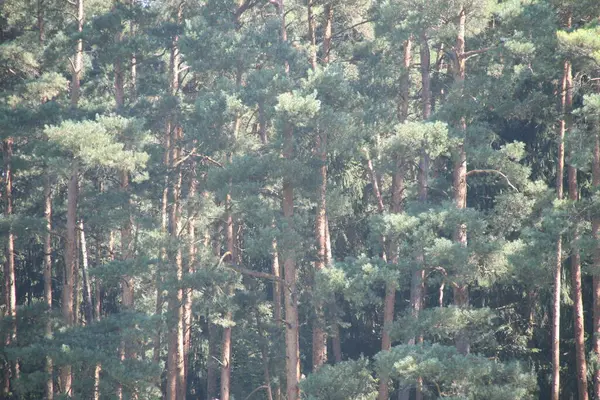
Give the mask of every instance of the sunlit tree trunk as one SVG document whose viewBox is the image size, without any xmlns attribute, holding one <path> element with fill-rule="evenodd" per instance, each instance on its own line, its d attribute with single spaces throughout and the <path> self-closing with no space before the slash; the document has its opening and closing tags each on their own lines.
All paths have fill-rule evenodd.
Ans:
<svg viewBox="0 0 600 400">
<path fill-rule="evenodd" d="M 10 327 L 7 331 L 4 340 L 5 346 L 11 346 L 17 339 L 17 312 L 15 271 L 14 236 L 12 226 L 9 226 L 6 243 L 5 253 L 4 274 L 4 287 L 6 314 L 11 320 Z M 5 175 L 4 179 L 5 187 L 4 193 L 5 197 L 5 213 L 10 219 L 13 213 L 13 139 L 9 138 L 4 141 L 4 171 Z M 10 379 L 17 378 L 19 367 L 17 362 L 12 366 L 6 363 L 5 368 L 5 384 L 4 391 L 7 396 L 11 389 Z"/>
</svg>

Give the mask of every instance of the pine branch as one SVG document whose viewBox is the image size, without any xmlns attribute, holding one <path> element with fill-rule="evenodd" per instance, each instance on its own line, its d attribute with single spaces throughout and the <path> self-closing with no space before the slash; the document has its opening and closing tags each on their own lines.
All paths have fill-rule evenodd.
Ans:
<svg viewBox="0 0 600 400">
<path fill-rule="evenodd" d="M 518 192 L 519 191 L 510 181 L 507 175 L 498 170 L 492 169 L 475 169 L 477 170 L 472 170 L 468 172 L 467 172 L 466 176 L 468 177 L 477 174 L 482 174 L 491 173 L 499 175 L 504 178 L 509 186 L 513 189 Z"/>
<path fill-rule="evenodd" d="M 262 389 L 268 389 L 268 387 L 267 385 L 263 385 L 258 387 L 251 392 L 250 393 L 244 400 L 248 400 L 252 395 Z"/>
<path fill-rule="evenodd" d="M 488 47 L 476 50 L 468 51 L 465 52 L 460 55 L 461 58 L 466 60 L 476 55 L 478 55 L 486 52 L 490 50 L 496 46 L 491 46 L 489 47 Z"/>
</svg>

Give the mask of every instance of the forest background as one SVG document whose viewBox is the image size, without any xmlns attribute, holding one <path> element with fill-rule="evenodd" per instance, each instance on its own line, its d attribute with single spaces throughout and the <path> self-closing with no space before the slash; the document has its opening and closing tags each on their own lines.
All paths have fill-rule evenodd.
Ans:
<svg viewBox="0 0 600 400">
<path fill-rule="evenodd" d="M 1 396 L 5 399 L 288 399 L 364 400 L 481 399 L 600 399 L 600 1 L 591 0 L 1 0 L 0 5 L 0 89 L 2 292 L 0 335 Z"/>
</svg>

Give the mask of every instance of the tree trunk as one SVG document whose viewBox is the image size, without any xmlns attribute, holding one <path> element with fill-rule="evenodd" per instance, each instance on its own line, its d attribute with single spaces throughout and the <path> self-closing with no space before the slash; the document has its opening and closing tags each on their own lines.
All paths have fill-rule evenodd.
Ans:
<svg viewBox="0 0 600 400">
<path fill-rule="evenodd" d="M 231 339 L 232 329 L 230 325 L 223 328 L 222 348 L 221 371 L 221 400 L 229 400 L 230 396 L 231 359 Z M 234 229 L 233 219 L 231 207 L 231 197 L 229 193 L 226 198 L 227 217 L 226 226 L 227 262 L 234 264 L 237 257 L 236 256 Z M 231 311 L 228 311 L 226 315 L 226 320 L 231 321 L 233 317 Z M 229 296 L 233 296 L 233 288 L 229 285 Z"/>
<path fill-rule="evenodd" d="M 466 209 L 467 203 L 467 157 L 463 138 L 455 152 L 455 160 L 453 174 L 453 181 L 454 199 L 457 209 L 461 210 Z M 456 65 L 453 66 L 455 75 L 455 79 L 461 86 L 458 90 L 465 90 L 462 86 L 464 82 L 466 69 L 465 46 L 465 36 L 466 12 L 463 7 L 459 14 L 459 20 L 458 31 L 455 48 L 456 52 Z M 467 308 L 469 304 L 469 292 L 467 284 L 459 280 L 454 286 L 454 305 L 460 308 Z M 459 353 L 465 355 L 470 352 L 470 342 L 465 332 L 459 332 L 456 339 L 456 347 Z M 465 224 L 461 224 L 455 228 L 454 240 L 463 247 L 467 247 L 467 228 Z M 464 134 L 466 131 L 466 119 L 462 116 L 459 123 L 459 128 Z"/>
<path fill-rule="evenodd" d="M 190 182 L 188 194 L 188 203 L 191 204 L 188 211 L 188 241 L 189 245 L 188 252 L 187 268 L 186 273 L 191 274 L 195 272 L 196 253 L 195 234 L 195 213 L 197 212 L 194 205 L 196 201 L 197 188 L 198 184 L 196 166 L 196 162 L 192 161 L 190 172 Z M 187 377 L 189 370 L 189 353 L 191 346 L 192 312 L 192 289 L 186 287 L 184 293 L 184 313 L 183 317 L 184 339 L 184 361 L 185 377 L 183 387 L 187 389 Z M 183 394 L 185 399 L 185 391 Z"/>
<path fill-rule="evenodd" d="M 185 374 L 183 358 L 183 291 L 182 287 L 183 269 L 182 247 L 178 244 L 174 257 L 176 288 L 170 290 L 169 303 L 169 310 L 172 320 L 168 353 L 168 375 L 167 400 L 181 400 L 178 395 L 183 384 Z M 182 178 L 182 172 L 179 168 L 172 186 L 172 204 L 170 225 L 170 231 L 173 241 L 179 241 L 178 234 L 181 228 L 181 220 L 180 222 L 181 210 L 180 197 Z M 171 159 L 172 165 L 178 160 L 180 155 L 179 149 L 181 137 L 181 128 L 178 126 L 174 127 Z"/>
<path fill-rule="evenodd" d="M 75 320 L 73 313 L 73 294 L 74 285 L 73 276 L 76 266 L 77 255 L 76 251 L 77 229 L 77 208 L 79 184 L 78 182 L 79 168 L 77 161 L 73 161 L 70 178 L 67 191 L 67 214 L 66 231 L 65 258 L 65 280 L 62 295 L 62 312 L 65 325 L 70 326 L 74 324 Z M 80 95 L 80 79 L 83 68 L 83 41 L 80 37 L 77 41 L 72 73 L 71 86 L 71 106 L 76 109 Z M 61 390 L 64 395 L 71 396 L 72 377 L 70 365 L 66 365 L 61 368 Z M 84 9 L 83 0 L 76 0 L 75 6 L 77 11 L 77 18 L 78 30 L 81 34 L 83 30 L 84 16 Z"/>
<path fill-rule="evenodd" d="M 73 312 L 74 271 L 76 270 L 76 258 L 77 260 L 76 247 L 77 234 L 76 229 L 76 221 L 78 194 L 78 170 L 77 163 L 74 163 L 67 191 L 67 235 L 65 249 L 65 266 L 63 287 L 62 294 L 62 313 L 65 325 L 70 326 L 74 325 L 75 320 Z M 66 365 L 61 368 L 61 390 L 63 394 L 70 395 L 72 381 L 70 365 Z"/>
<path fill-rule="evenodd" d="M 330 58 L 331 47 L 332 37 L 333 11 L 333 6 L 330 2 L 325 5 L 325 13 L 326 19 L 324 31 L 323 48 L 323 62 L 325 65 L 329 64 Z"/>
<path fill-rule="evenodd" d="M 577 381 L 579 400 L 588 400 L 587 373 L 584 321 L 583 298 L 581 271 L 581 260 L 578 241 L 579 239 L 578 227 L 576 226 L 572 243 L 571 244 L 571 272 L 573 303 L 574 325 L 574 334 L 576 354 L 576 361 Z M 564 75 L 563 79 L 564 87 L 563 111 L 564 113 L 563 118 L 565 125 L 565 133 L 569 131 L 572 127 L 571 115 L 573 96 L 572 68 L 570 62 L 566 61 L 564 65 Z M 574 201 L 579 201 L 577 178 L 577 170 L 573 165 L 568 165 L 568 184 L 569 200 Z M 570 16 L 568 25 L 570 26 Z"/>
<path fill-rule="evenodd" d="M 574 327 L 574 333 L 576 356 L 576 361 L 577 381 L 579 400 L 588 400 L 587 375 L 587 371 L 584 322 L 583 297 L 581 270 L 581 259 L 578 244 L 579 236 L 577 227 L 576 226 L 571 251 L 571 273 L 573 301 Z M 577 171 L 574 166 L 568 165 L 568 175 L 569 197 L 571 201 L 578 201 L 577 175 Z"/>
<path fill-rule="evenodd" d="M 552 400 L 559 400 L 560 396 L 560 325 L 562 277 L 562 235 L 559 235 L 556 244 L 556 263 L 554 273 L 553 298 L 553 316 L 552 339 L 552 358 L 553 362 L 552 369 Z M 563 67 L 563 73 L 560 96 L 560 110 L 562 117 L 559 123 L 558 136 L 558 153 L 556 182 L 557 200 L 563 200 L 565 146 L 564 141 L 567 127 L 568 101 L 570 96 L 568 95 L 571 70 L 571 65 L 569 61 L 565 61 Z M 571 16 L 568 12 L 566 23 L 567 28 L 571 26 Z"/>
<path fill-rule="evenodd" d="M 309 45 L 311 46 L 309 51 L 310 57 L 310 62 L 312 70 L 315 71 L 317 67 L 317 58 L 316 35 L 315 31 L 316 29 L 316 23 L 313 10 L 314 4 L 314 0 L 307 0 L 307 17 L 308 27 Z"/>
<path fill-rule="evenodd" d="M 270 363 L 269 356 L 268 341 L 264 335 L 264 330 L 261 323 L 259 314 L 257 309 L 256 319 L 257 321 L 257 328 L 259 336 L 264 373 L 264 383 L 267 393 L 267 400 L 273 400 L 273 395 L 271 386 L 270 371 Z"/>
<path fill-rule="evenodd" d="M 420 65 L 422 85 L 421 95 L 422 117 L 424 121 L 429 120 L 431 113 L 430 55 L 429 45 L 426 32 L 424 30 L 420 35 Z M 418 317 L 423 306 L 424 302 L 425 256 L 422 250 L 417 257 L 417 263 L 423 267 L 413 272 L 411 283 L 411 309 L 414 317 Z M 428 198 L 429 157 L 425 149 L 422 148 L 419 162 L 418 179 L 418 187 L 419 201 L 427 204 Z M 416 400 L 423 400 L 422 383 L 422 379 L 418 377 L 416 388 Z M 414 343 L 423 343 L 423 335 L 417 337 L 412 339 Z"/>
<path fill-rule="evenodd" d="M 411 62 L 412 41 L 409 39 L 404 44 L 404 66 L 400 84 L 401 89 L 400 94 L 400 100 L 398 104 L 398 118 L 400 122 L 404 122 L 408 117 L 409 99 L 410 79 L 409 70 Z M 382 338 L 382 351 L 389 351 L 391 348 L 391 338 L 389 333 L 389 329 L 394 320 L 394 314 L 396 291 L 396 282 L 388 282 L 386 285 L 386 292 L 384 302 L 384 314 Z M 404 162 L 399 155 L 396 164 L 396 170 L 393 177 L 392 188 L 392 199 L 390 209 L 391 213 L 398 214 L 402 212 L 402 200 L 404 189 Z M 399 260 L 397 244 L 392 239 L 388 243 L 388 255 L 390 264 L 397 264 Z M 378 400 L 387 400 L 389 397 L 388 379 L 384 377 L 380 380 Z M 404 391 L 404 397 L 407 397 L 408 391 Z"/>
<path fill-rule="evenodd" d="M 183 291 L 181 285 L 183 273 L 182 247 L 178 244 L 174 257 L 176 288 L 170 290 L 168 307 L 170 318 L 170 325 L 167 370 L 167 400 L 183 400 L 178 398 L 184 379 L 185 373 L 183 359 Z M 170 236 L 174 242 L 178 241 L 178 235 L 180 228 L 180 195 L 182 176 L 182 170 L 178 168 L 177 174 L 171 186 L 172 191 L 170 229 Z M 170 80 L 169 91 L 171 96 L 175 96 L 179 87 L 179 68 L 180 64 L 179 41 L 179 36 L 175 35 L 172 41 L 169 66 L 169 76 Z M 170 162 L 167 168 L 174 168 L 179 157 L 179 149 L 182 132 L 173 114 L 167 118 L 167 139 L 171 135 L 170 145 L 171 151 Z M 177 6 L 176 23 L 181 25 L 183 13 L 183 2 Z"/>
<path fill-rule="evenodd" d="M 44 284 L 44 299 L 47 311 L 49 317 L 52 310 L 52 225 L 52 192 L 51 187 L 50 178 L 47 174 L 44 178 L 44 201 L 45 205 L 44 212 L 44 216 L 46 224 L 46 231 L 44 241 L 44 270 L 43 274 Z M 53 365 L 52 358 L 46 357 L 46 369 L 47 377 L 45 385 L 45 400 L 53 400 L 54 396 Z M 52 325 L 49 318 L 45 329 L 46 338 L 51 338 L 52 334 Z"/>
<path fill-rule="evenodd" d="M 11 320 L 10 324 L 10 328 L 6 334 L 4 342 L 5 346 L 11 346 L 17 339 L 17 323 L 16 319 L 17 315 L 15 270 L 14 243 L 14 235 L 12 227 L 12 221 L 10 221 L 5 252 L 6 259 L 4 265 L 4 283 L 6 314 Z M 13 197 L 12 193 L 13 183 L 13 171 L 12 167 L 13 147 L 13 139 L 9 138 L 4 141 L 5 194 L 6 200 L 5 208 L 5 213 L 10 219 L 13 214 Z M 17 362 L 11 367 L 7 362 L 5 373 L 8 378 L 5 382 L 4 392 L 7 396 L 10 392 L 10 379 L 17 378 L 19 367 Z"/>
<path fill-rule="evenodd" d="M 93 306 L 92 301 L 91 288 L 89 280 L 88 265 L 88 256 L 86 238 L 85 239 L 84 223 L 81 219 L 79 224 L 80 238 L 80 248 L 82 256 L 82 274 L 83 286 L 84 308 L 84 313 L 86 321 L 86 325 L 92 323 L 93 319 Z"/>
<path fill-rule="evenodd" d="M 299 382 L 300 376 L 299 337 L 298 304 L 296 281 L 296 257 L 295 250 L 291 247 L 284 249 L 284 280 L 286 287 L 284 291 L 285 315 L 286 370 L 287 400 L 298 400 L 300 396 Z M 286 236 L 291 237 L 294 233 L 293 223 L 294 217 L 294 188 L 290 178 L 285 176 L 282 189 L 283 195 L 282 205 L 284 218 L 286 222 Z M 284 137 L 285 141 L 283 153 L 284 158 L 289 160 L 293 159 L 293 127 L 287 122 L 284 127 Z M 278 0 L 277 6 L 281 22 L 280 34 L 282 43 L 288 42 L 284 4 L 284 0 Z M 289 75 L 289 62 L 285 60 L 285 72 Z"/>
<path fill-rule="evenodd" d="M 218 337 L 217 326 L 213 324 L 210 320 L 207 321 L 208 327 L 208 337 L 209 345 L 207 365 L 207 399 L 213 399 L 217 394 L 217 373 L 216 362 L 218 355 Z"/>
<path fill-rule="evenodd" d="M 593 333 L 592 337 L 593 345 L 593 351 L 596 357 L 600 358 L 600 277 L 597 272 L 593 277 Z M 592 173 L 592 182 L 593 188 L 597 190 L 600 186 L 600 136 L 597 132 L 595 136 L 594 153 Z M 593 263 L 594 271 L 600 271 L 600 218 L 594 217 L 592 220 L 592 228 L 593 236 L 596 241 L 596 245 L 593 254 Z M 600 369 L 597 368 L 594 372 L 593 380 L 594 384 L 594 399 L 600 399 Z"/>
</svg>

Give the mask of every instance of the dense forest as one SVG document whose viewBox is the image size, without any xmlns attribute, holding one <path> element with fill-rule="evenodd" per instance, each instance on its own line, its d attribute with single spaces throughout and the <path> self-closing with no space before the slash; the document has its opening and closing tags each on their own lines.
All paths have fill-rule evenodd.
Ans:
<svg viewBox="0 0 600 400">
<path fill-rule="evenodd" d="M 8 399 L 432 400 L 600 399 L 600 0 L 0 0 L 0 213 L 2 284 L 0 307 L 0 398 Z"/>
</svg>

